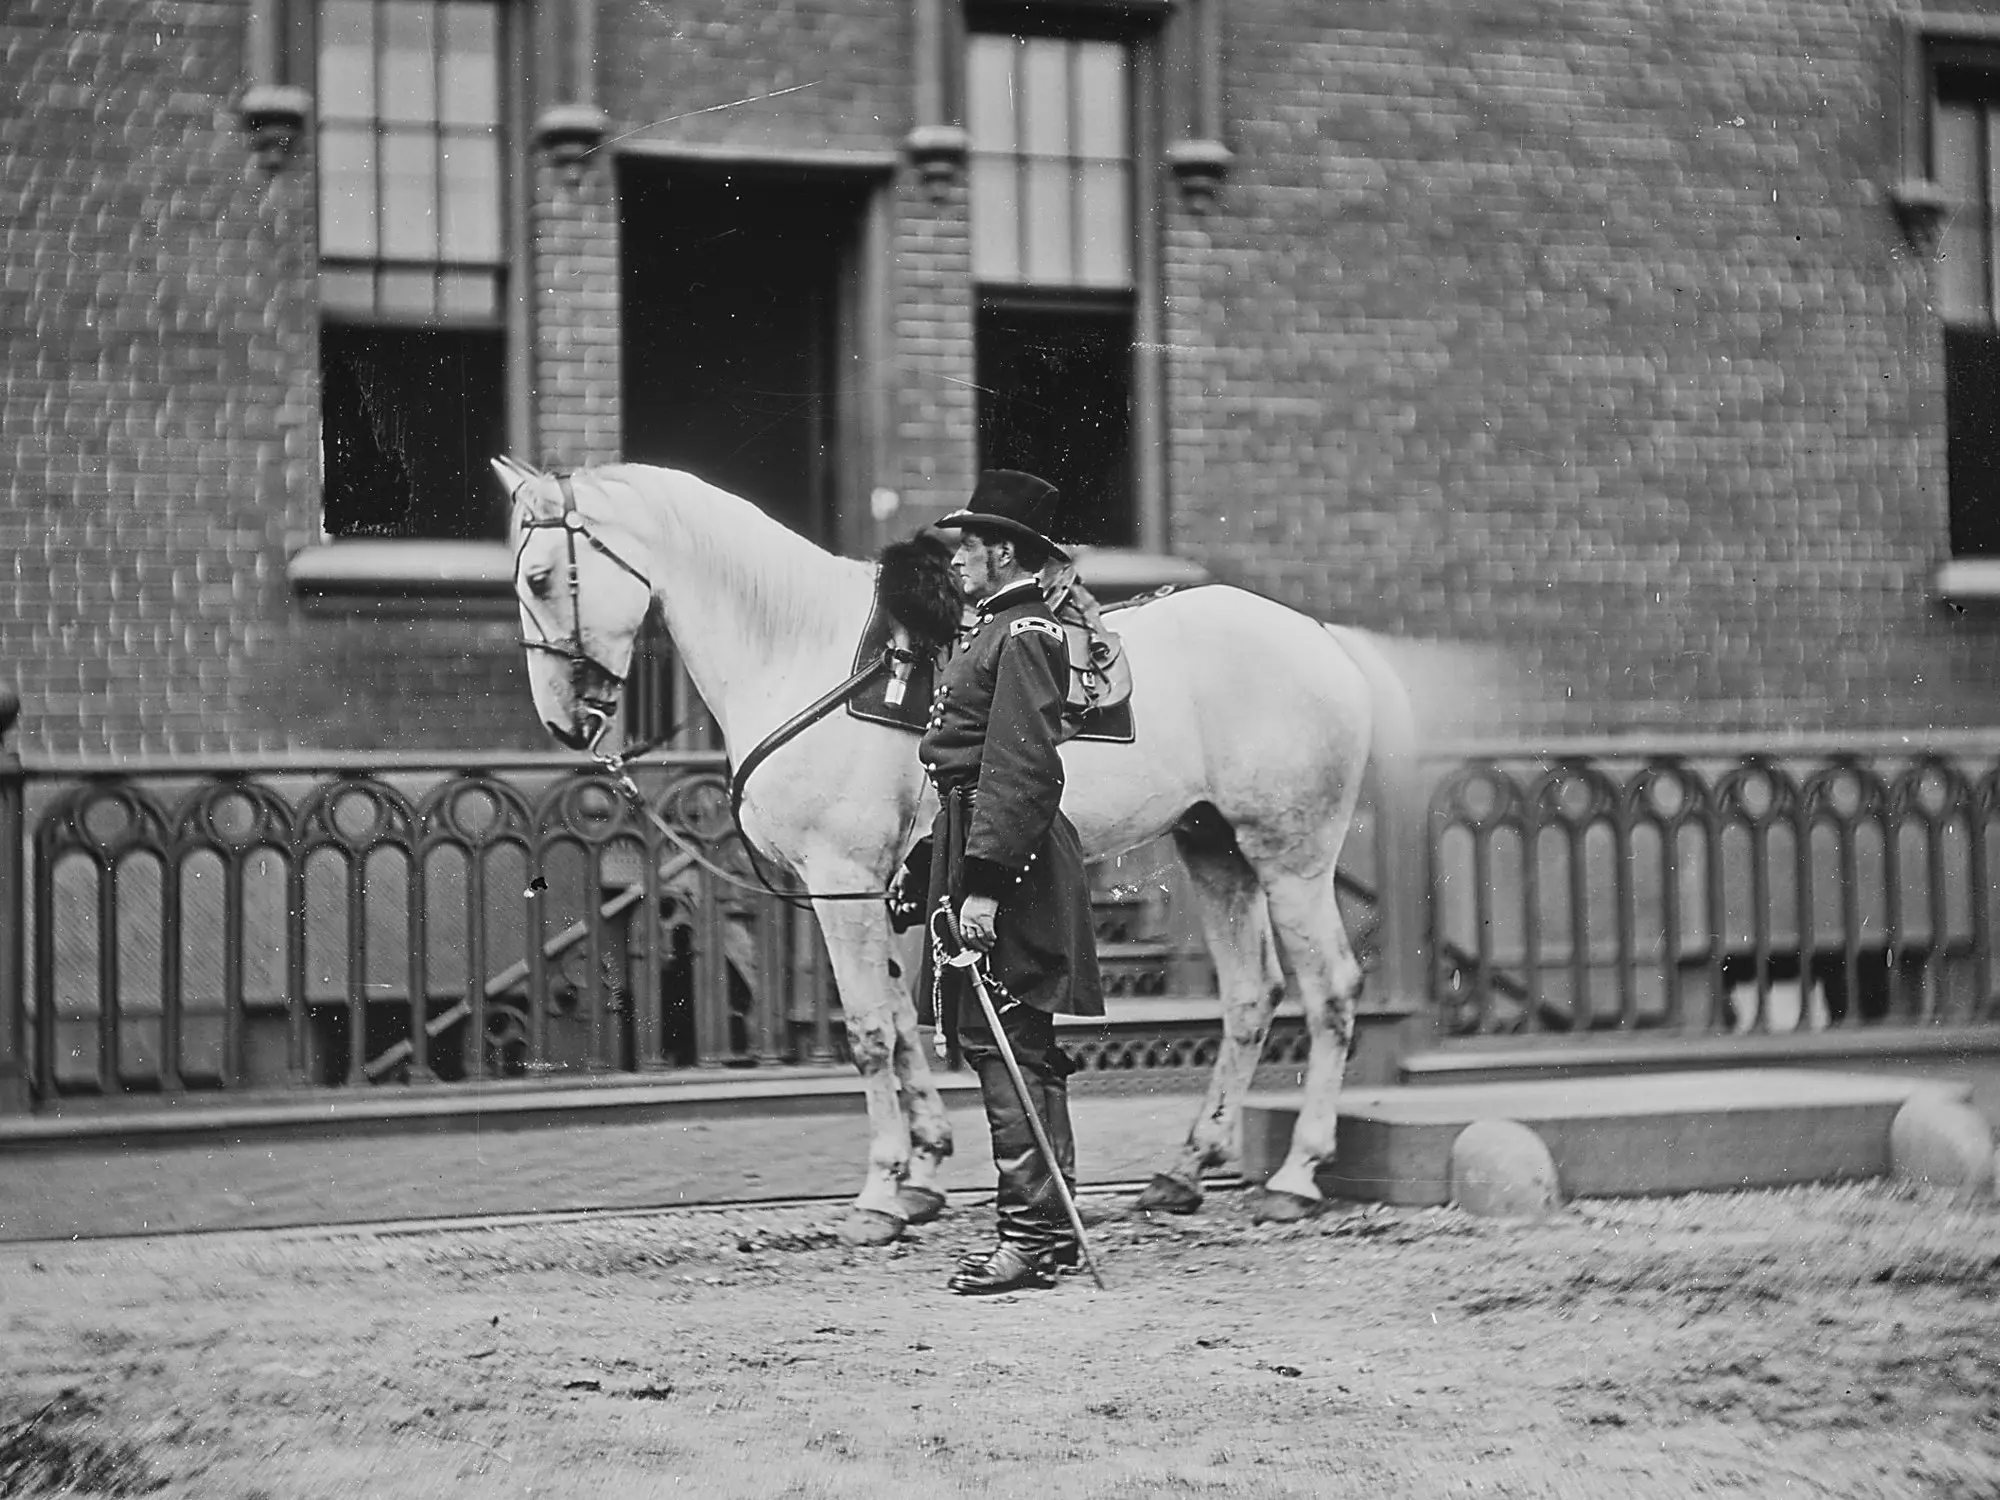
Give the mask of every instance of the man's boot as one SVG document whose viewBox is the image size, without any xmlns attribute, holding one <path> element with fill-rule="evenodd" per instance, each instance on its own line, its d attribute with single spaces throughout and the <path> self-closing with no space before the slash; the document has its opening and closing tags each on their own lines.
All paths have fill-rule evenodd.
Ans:
<svg viewBox="0 0 2000 1500">
<path fill-rule="evenodd" d="M 949 1282 L 949 1289 L 964 1296 L 1046 1287 L 1053 1281 L 1052 1257 L 1069 1237 L 1064 1214 L 1024 1111 L 1002 1059 L 989 1056 L 976 1061 L 998 1175 L 996 1215 L 1000 1243 L 991 1251 L 967 1256 Z M 1037 1077 L 1027 1075 L 1029 1097 L 1040 1106 L 1042 1093 Z M 1061 1161 L 1063 1147 L 1050 1134 Z M 1061 1122 L 1068 1136 L 1066 1108 Z"/>
<path fill-rule="evenodd" d="M 1068 1104 L 1067 1071 L 1057 1078 L 1023 1072 L 1031 1097 L 1035 1099 L 1042 1122 L 1071 1195 L 1075 1198 L 1075 1145 Z M 1051 1218 L 1037 1226 L 1047 1245 L 1042 1254 L 1043 1265 L 1051 1272 L 1071 1271 L 1081 1266 L 1081 1250 L 1066 1214 L 1051 1192 L 1047 1205 Z M 993 1250 L 974 1250 L 959 1258 L 959 1269 L 969 1271 L 982 1267 L 993 1254 Z M 1012 1087 L 1007 1081 L 1010 1100 Z"/>
<path fill-rule="evenodd" d="M 1028 1081 L 1072 1202 L 1076 1192 L 1075 1144 L 1069 1109 L 1067 1069 L 1053 1076 L 1029 1076 Z M 1081 1264 L 1081 1248 L 1060 1199 L 1049 1204 L 1053 1212 L 1052 1237 L 1044 1258 L 1053 1267 L 1074 1269 Z M 1068 1059 L 1057 1054 L 1057 1061 L 1067 1064 Z"/>
</svg>

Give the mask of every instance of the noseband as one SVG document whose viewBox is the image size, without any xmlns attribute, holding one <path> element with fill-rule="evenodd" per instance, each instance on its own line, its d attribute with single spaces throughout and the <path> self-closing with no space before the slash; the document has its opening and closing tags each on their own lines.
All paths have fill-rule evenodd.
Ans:
<svg viewBox="0 0 2000 1500">
<path fill-rule="evenodd" d="M 566 537 L 568 585 L 573 620 L 570 638 L 565 641 L 549 638 L 531 611 L 523 610 L 523 617 L 539 632 L 538 638 L 519 637 L 523 650 L 556 656 L 569 664 L 573 701 L 584 706 L 585 716 L 594 721 L 590 744 L 593 749 L 610 727 L 610 716 L 585 701 L 586 671 L 592 667 L 622 689 L 626 675 L 614 671 L 587 651 L 582 634 L 579 558 L 579 541 L 589 546 L 644 585 L 650 595 L 654 588 L 649 578 L 595 534 L 577 508 L 570 473 L 555 473 L 564 506 L 559 518 L 522 520 L 519 527 L 524 534 L 521 553 L 525 553 L 527 532 L 561 527 Z M 516 584 L 519 593 L 521 556 L 517 553 Z"/>
</svg>

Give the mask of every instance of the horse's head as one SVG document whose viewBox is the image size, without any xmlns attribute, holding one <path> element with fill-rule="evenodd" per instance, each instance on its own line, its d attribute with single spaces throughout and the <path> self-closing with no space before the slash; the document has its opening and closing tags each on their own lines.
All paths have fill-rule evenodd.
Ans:
<svg viewBox="0 0 2000 1500">
<path fill-rule="evenodd" d="M 510 497 L 510 538 L 516 557 L 514 580 L 532 692 L 538 713 L 554 737 L 571 748 L 592 748 L 616 719 L 640 630 L 654 601 L 640 545 L 610 513 L 602 483 L 588 471 L 548 474 L 508 458 L 491 461 Z"/>
</svg>

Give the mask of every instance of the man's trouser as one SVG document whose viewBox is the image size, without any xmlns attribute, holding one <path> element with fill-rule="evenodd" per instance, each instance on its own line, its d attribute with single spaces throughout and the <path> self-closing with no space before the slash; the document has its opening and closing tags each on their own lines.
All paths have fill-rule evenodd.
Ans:
<svg viewBox="0 0 2000 1500">
<path fill-rule="evenodd" d="M 997 1225 L 1001 1240 L 1039 1257 L 1074 1245 L 1074 1235 L 998 1047 L 987 1026 L 984 1013 L 975 1000 L 960 1009 L 959 1039 L 965 1061 L 979 1079 L 998 1174 Z M 1075 1066 L 1056 1044 L 1054 1017 L 1025 1004 L 1013 1003 L 999 1013 L 1032 1102 L 1052 1146 L 1067 1186 L 1074 1192 L 1075 1148 L 1069 1113 L 1067 1079 Z"/>
</svg>

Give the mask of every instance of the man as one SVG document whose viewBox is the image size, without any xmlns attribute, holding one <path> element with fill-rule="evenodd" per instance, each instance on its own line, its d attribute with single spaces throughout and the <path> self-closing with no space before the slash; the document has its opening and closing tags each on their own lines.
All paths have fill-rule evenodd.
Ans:
<svg viewBox="0 0 2000 1500">
<path fill-rule="evenodd" d="M 942 674 L 919 753 L 942 802 L 932 833 L 927 911 L 949 910 L 961 942 L 983 954 L 1000 1020 L 1065 1178 L 1074 1180 L 1074 1145 L 1068 1110 L 1067 1077 L 1073 1066 L 1056 1044 L 1054 1014 L 1104 1014 L 1088 889 L 1077 832 L 1059 809 L 1065 774 L 1058 751 L 1069 670 L 1066 639 L 1046 606 L 1037 575 L 1050 561 L 1069 558 L 1046 534 L 1059 494 L 1052 485 L 1025 472 L 997 470 L 982 474 L 966 507 L 938 523 L 961 532 L 952 567 L 977 620 Z M 1047 1286 L 1057 1266 L 1076 1263 L 1079 1250 L 1052 1179 L 965 970 L 943 966 L 934 947 L 927 955 L 921 994 L 979 1079 L 998 1172 L 997 1247 L 962 1263 L 949 1288 L 967 1296 Z"/>
</svg>

